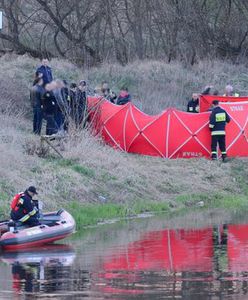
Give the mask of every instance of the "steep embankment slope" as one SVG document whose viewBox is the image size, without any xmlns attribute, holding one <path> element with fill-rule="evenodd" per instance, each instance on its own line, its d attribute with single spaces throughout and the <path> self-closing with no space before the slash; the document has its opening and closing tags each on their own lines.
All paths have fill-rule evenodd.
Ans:
<svg viewBox="0 0 248 300">
<path fill-rule="evenodd" d="M 226 164 L 216 163 L 204 159 L 196 160 L 165 160 L 157 158 L 144 157 L 122 153 L 105 146 L 86 132 L 82 132 L 78 138 L 70 137 L 62 145 L 58 145 L 65 159 L 60 159 L 51 151 L 40 149 L 40 139 L 31 134 L 31 121 L 20 114 L 13 114 L 13 108 L 28 107 L 27 90 L 32 68 L 36 62 L 28 58 L 17 58 L 7 62 L 2 57 L 1 62 L 5 69 L 6 82 L 9 82 L 9 90 L 1 94 L 0 137 L 0 191 L 1 203 L 0 214 L 6 214 L 11 196 L 32 183 L 39 188 L 39 198 L 46 202 L 46 207 L 50 209 L 62 206 L 70 207 L 76 217 L 83 223 L 94 222 L 100 217 L 109 217 L 134 213 L 145 210 L 163 210 L 191 206 L 203 199 L 206 205 L 221 207 L 219 206 L 231 207 L 246 206 L 248 191 L 246 179 L 248 174 L 248 159 L 238 159 Z M 64 70 L 57 60 L 54 67 L 59 66 L 57 73 L 64 77 L 68 75 L 67 70 L 70 69 L 69 78 L 74 74 L 73 67 L 67 63 L 60 63 L 66 65 Z M 75 80 L 82 77 L 80 70 L 75 69 Z M 148 63 L 143 72 L 151 72 L 152 63 Z M 92 78 L 97 70 L 93 70 L 87 74 L 88 78 Z M 104 74 L 105 69 L 100 68 L 98 74 Z M 94 208 L 85 205 L 90 203 L 94 204 Z M 123 77 L 132 75 L 123 72 Z M 101 205 L 105 198 L 107 204 Z M 130 66 L 123 69 L 129 71 Z M 105 76 L 96 80 L 106 79 Z M 19 90 L 19 80 L 22 86 Z M 44 157 L 39 157 L 42 151 Z M 9 106 L 5 106 L 8 99 Z M 83 214 L 87 212 L 88 218 Z M 12 74 L 15 79 L 11 79 Z"/>
</svg>

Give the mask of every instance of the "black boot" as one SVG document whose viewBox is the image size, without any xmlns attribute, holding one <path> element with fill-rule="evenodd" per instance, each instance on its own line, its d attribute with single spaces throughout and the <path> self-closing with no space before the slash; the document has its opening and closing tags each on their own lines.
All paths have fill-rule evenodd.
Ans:
<svg viewBox="0 0 248 300">
<path fill-rule="evenodd" d="M 216 154 L 212 154 L 211 158 L 213 161 L 217 160 L 217 155 Z"/>
</svg>

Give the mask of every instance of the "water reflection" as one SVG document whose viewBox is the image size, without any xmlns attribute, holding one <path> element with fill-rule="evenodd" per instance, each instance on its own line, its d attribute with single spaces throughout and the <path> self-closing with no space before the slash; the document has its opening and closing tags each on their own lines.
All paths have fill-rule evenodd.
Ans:
<svg viewBox="0 0 248 300">
<path fill-rule="evenodd" d="M 168 299 L 172 298 L 191 299 L 224 299 L 226 296 L 229 299 L 236 299 L 237 295 L 245 295 L 248 291 L 247 285 L 248 277 L 248 225 L 225 225 L 212 228 L 208 228 L 197 230 L 167 230 L 150 232 L 146 234 L 138 241 L 131 243 L 125 248 L 118 248 L 116 252 L 111 257 L 104 261 L 102 268 L 102 272 L 98 275 L 99 290 L 105 293 L 120 296 L 128 295 L 127 299 L 149 299 L 150 296 L 154 299 Z"/>
<path fill-rule="evenodd" d="M 42 249 L 15 253 L 5 253 L 1 256 L 0 261 L 9 267 L 11 273 L 12 291 L 17 295 L 35 296 L 35 299 L 47 297 L 57 299 L 80 299 L 84 298 L 95 299 L 201 299 L 248 299 L 248 225 L 222 225 L 200 229 L 171 229 L 155 230 L 137 235 L 134 240 L 129 239 L 127 227 L 121 230 L 127 242 L 123 242 L 119 229 L 111 231 L 106 230 L 106 234 L 101 234 L 94 240 L 93 235 L 91 242 L 81 239 L 74 242 L 75 252 L 72 247 L 65 245 L 50 246 Z M 0 287 L 0 299 L 7 299 L 8 292 L 1 298 L 1 285 Z M 3 273 L 0 263 L 0 275 L 2 279 Z"/>
<path fill-rule="evenodd" d="M 67 245 L 49 245 L 49 246 L 18 252 L 6 252 L 2 254 L 0 261 L 11 266 L 12 282 L 12 288 L 16 295 L 23 293 L 28 295 L 34 293 L 34 294 L 42 292 L 44 293 L 56 291 L 63 289 L 67 290 L 63 279 L 68 277 L 71 272 L 70 268 L 73 263 L 76 256 L 73 248 Z"/>
</svg>

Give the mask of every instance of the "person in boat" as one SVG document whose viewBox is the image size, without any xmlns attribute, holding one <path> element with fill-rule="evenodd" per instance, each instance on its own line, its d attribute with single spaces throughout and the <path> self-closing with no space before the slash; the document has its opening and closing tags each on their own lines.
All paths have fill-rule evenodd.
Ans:
<svg viewBox="0 0 248 300">
<path fill-rule="evenodd" d="M 212 112 L 210 116 L 209 128 L 210 128 L 212 140 L 211 143 L 211 156 L 212 160 L 217 160 L 218 153 L 217 150 L 217 144 L 219 144 L 219 146 L 222 156 L 222 161 L 225 162 L 227 156 L 226 147 L 226 138 L 225 140 L 226 133 L 225 129 L 227 122 L 228 124 L 231 120 L 231 119 L 227 112 L 219 106 L 219 102 L 218 100 L 214 100 L 212 104 L 213 104 L 213 108 Z"/>
<path fill-rule="evenodd" d="M 187 108 L 187 112 L 194 113 L 199 113 L 199 98 L 197 93 L 193 93 L 192 95 L 192 99 L 188 102 Z"/>
<path fill-rule="evenodd" d="M 35 187 L 31 186 L 25 190 L 25 192 L 18 193 L 13 199 L 11 205 L 11 211 L 10 215 L 12 220 L 21 222 L 21 223 L 29 225 L 31 227 L 39 225 L 38 214 L 38 210 L 32 201 L 34 196 L 38 194 Z"/>
<path fill-rule="evenodd" d="M 225 92 L 223 96 L 230 97 L 238 97 L 240 96 L 238 92 L 237 94 L 234 90 L 233 86 L 229 84 L 225 87 Z"/>
</svg>

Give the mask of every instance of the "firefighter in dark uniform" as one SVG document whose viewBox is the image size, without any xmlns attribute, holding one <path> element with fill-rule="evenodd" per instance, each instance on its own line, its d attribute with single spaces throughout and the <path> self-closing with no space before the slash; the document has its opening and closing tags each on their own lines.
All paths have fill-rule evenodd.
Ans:
<svg viewBox="0 0 248 300">
<path fill-rule="evenodd" d="M 39 225 L 38 214 L 38 210 L 34 205 L 32 199 L 37 193 L 36 189 L 34 186 L 30 186 L 25 192 L 17 194 L 13 199 L 11 205 L 12 210 L 10 215 L 12 220 L 21 222 L 30 226 L 30 227 L 34 226 Z"/>
<path fill-rule="evenodd" d="M 210 120 L 209 127 L 211 131 L 212 140 L 211 147 L 211 154 L 212 160 L 217 160 L 217 144 L 219 144 L 220 152 L 221 150 L 222 158 L 223 162 L 224 162 L 227 156 L 226 149 L 226 143 L 225 138 L 226 134 L 225 130 L 226 124 L 230 122 L 230 117 L 224 109 L 223 109 L 219 106 L 219 102 L 218 100 L 214 100 L 212 104 L 213 104 L 213 108 L 212 112 L 210 116 Z"/>
</svg>

